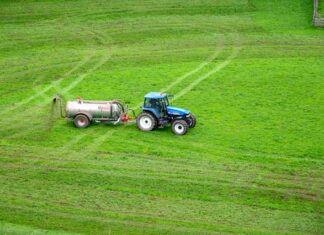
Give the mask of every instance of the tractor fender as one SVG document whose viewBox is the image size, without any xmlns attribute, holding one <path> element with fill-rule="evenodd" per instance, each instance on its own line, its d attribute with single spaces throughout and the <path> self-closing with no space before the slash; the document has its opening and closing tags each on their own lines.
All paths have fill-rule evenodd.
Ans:
<svg viewBox="0 0 324 235">
<path fill-rule="evenodd" d="M 171 122 L 178 120 L 183 120 L 187 122 L 188 124 L 189 122 L 189 121 L 187 117 L 185 116 L 187 115 L 175 115 L 171 117 Z"/>
<path fill-rule="evenodd" d="M 187 119 L 186 115 L 171 115 L 172 119 L 175 120 L 186 120 Z"/>
<path fill-rule="evenodd" d="M 143 112 L 148 113 L 150 113 L 157 121 L 157 118 L 154 112 L 150 110 L 144 110 L 143 108 Z"/>
<path fill-rule="evenodd" d="M 142 108 L 142 111 L 144 112 L 148 112 L 151 113 L 157 120 L 160 116 L 160 115 L 154 108 Z"/>
</svg>

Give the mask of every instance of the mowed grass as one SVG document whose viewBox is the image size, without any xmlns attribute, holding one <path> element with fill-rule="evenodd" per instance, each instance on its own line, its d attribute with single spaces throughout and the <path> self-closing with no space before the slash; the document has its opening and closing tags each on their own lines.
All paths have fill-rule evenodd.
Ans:
<svg viewBox="0 0 324 235">
<path fill-rule="evenodd" d="M 0 162 L 0 234 L 62 234 L 66 233 L 103 234 L 314 234 L 324 234 L 324 167 L 324 31 L 312 27 L 313 1 L 291 0 L 272 1 L 260 0 L 190 1 L 172 0 L 95 1 L 1 1 L 0 6 Z M 57 108 L 51 106 L 51 97 L 58 93 L 66 99 L 84 98 L 106 100 L 117 98 L 138 109 L 146 93 L 152 91 L 165 91 L 176 95 L 172 105 L 189 109 L 198 117 L 198 125 L 184 136 L 174 136 L 169 127 L 148 133 L 138 131 L 135 125 L 118 125 L 94 124 L 83 130 L 74 128 L 73 124 L 60 118 Z"/>
<path fill-rule="evenodd" d="M 324 1 L 323 0 L 319 0 L 318 3 L 318 13 L 319 17 L 324 17 Z"/>
</svg>

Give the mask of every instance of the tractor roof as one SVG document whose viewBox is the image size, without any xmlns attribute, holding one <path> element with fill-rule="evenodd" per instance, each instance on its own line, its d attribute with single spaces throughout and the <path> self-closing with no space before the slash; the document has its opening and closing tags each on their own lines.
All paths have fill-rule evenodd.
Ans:
<svg viewBox="0 0 324 235">
<path fill-rule="evenodd" d="M 162 98 L 166 97 L 167 95 L 166 93 L 156 92 L 151 92 L 149 93 L 148 93 L 143 97 L 147 98 L 151 98 L 155 99 Z"/>
</svg>

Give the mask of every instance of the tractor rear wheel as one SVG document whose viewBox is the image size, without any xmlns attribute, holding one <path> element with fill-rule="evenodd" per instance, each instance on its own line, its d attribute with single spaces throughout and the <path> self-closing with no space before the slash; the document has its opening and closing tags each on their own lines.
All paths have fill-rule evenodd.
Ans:
<svg viewBox="0 0 324 235">
<path fill-rule="evenodd" d="M 189 125 L 188 127 L 188 125 L 186 121 L 184 120 L 175 120 L 174 122 L 173 120 L 172 126 L 172 130 L 174 134 L 179 135 L 183 135 L 187 133 Z"/>
<path fill-rule="evenodd" d="M 155 117 L 151 114 L 147 112 L 143 112 L 137 117 L 136 122 L 138 128 L 143 131 L 150 131 L 154 129 L 157 125 L 157 122 Z"/>
<path fill-rule="evenodd" d="M 187 120 L 188 120 L 189 129 L 190 128 L 194 128 L 196 125 L 196 118 L 193 114 L 189 114 L 189 116 Z"/>
<path fill-rule="evenodd" d="M 78 115 L 74 118 L 74 123 L 77 128 L 84 128 L 88 127 L 90 123 L 89 119 L 86 115 L 80 114 Z"/>
</svg>

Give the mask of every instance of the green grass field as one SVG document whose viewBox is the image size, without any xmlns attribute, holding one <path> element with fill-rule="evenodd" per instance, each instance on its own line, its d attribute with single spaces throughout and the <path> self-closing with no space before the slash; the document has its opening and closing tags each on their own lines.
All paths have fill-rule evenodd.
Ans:
<svg viewBox="0 0 324 235">
<path fill-rule="evenodd" d="M 313 0 L 282 0 L 278 1 L 258 0 L 197 0 L 45 1 L 4 1 L 0 2 L 0 228 L 0 234 L 63 234 L 67 233 L 102 234 L 324 234 L 324 30 L 312 27 Z M 72 123 L 59 118 L 57 111 L 51 109 L 51 97 L 60 92 L 66 99 L 82 98 L 108 100 L 117 98 L 138 109 L 145 93 L 152 91 L 164 91 L 177 95 L 172 105 L 190 109 L 197 117 L 199 123 L 184 136 L 175 136 L 168 127 L 147 133 L 138 131 L 134 125 L 120 126 L 94 124 L 86 129 L 75 129 Z"/>
<path fill-rule="evenodd" d="M 319 0 L 318 3 L 318 13 L 319 17 L 323 17 L 324 19 L 324 0 Z"/>
</svg>

